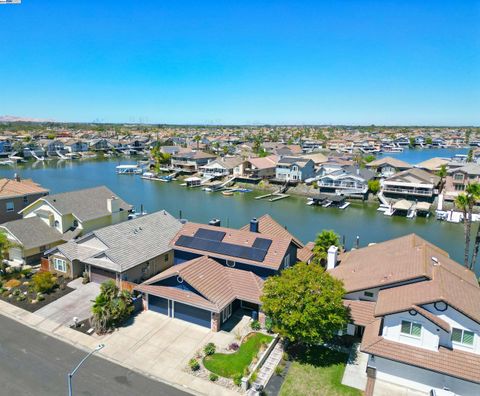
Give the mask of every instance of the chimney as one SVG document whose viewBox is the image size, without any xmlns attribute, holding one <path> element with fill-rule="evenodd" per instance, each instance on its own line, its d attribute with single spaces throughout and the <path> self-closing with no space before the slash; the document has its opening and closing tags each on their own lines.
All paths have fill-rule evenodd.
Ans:
<svg viewBox="0 0 480 396">
<path fill-rule="evenodd" d="M 250 222 L 250 232 L 254 232 L 258 233 L 259 231 L 259 223 L 257 219 L 255 218 L 253 218 Z"/>
<path fill-rule="evenodd" d="M 327 270 L 330 270 L 336 267 L 337 263 L 337 259 L 338 247 L 337 247 L 333 245 L 328 249 L 327 264 Z"/>
<path fill-rule="evenodd" d="M 218 219 L 215 218 L 209 221 L 209 223 L 210 226 L 215 226 L 220 227 L 221 223 L 222 222 Z"/>
<path fill-rule="evenodd" d="M 113 196 L 111 198 L 107 199 L 107 209 L 110 213 L 114 213 L 119 212 L 120 207 L 119 206 L 119 200 L 117 197 Z"/>
<path fill-rule="evenodd" d="M 15 173 L 14 176 L 15 181 L 20 182 L 21 180 L 21 178 L 19 174 Z"/>
</svg>

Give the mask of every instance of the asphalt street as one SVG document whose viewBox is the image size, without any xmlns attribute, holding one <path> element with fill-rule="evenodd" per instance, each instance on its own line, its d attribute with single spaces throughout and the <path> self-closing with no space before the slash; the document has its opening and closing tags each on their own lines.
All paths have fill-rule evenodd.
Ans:
<svg viewBox="0 0 480 396">
<path fill-rule="evenodd" d="M 75 367 L 87 353 L 10 319 L 0 315 L 0 395 L 17 396 L 37 396 L 68 395 L 67 382 L 67 373 Z M 155 381 L 116 364 L 99 357 L 91 356 L 75 375 L 73 379 L 73 395 L 91 396 L 131 396 L 135 395 L 162 396 L 185 396 L 189 394 L 163 383 Z"/>
</svg>

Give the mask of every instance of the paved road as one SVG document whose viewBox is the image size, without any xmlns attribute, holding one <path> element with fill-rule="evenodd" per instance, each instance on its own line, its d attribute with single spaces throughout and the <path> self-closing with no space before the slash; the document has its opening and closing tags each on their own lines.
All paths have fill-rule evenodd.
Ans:
<svg viewBox="0 0 480 396">
<path fill-rule="evenodd" d="M 5 317 L 0 314 L 0 394 L 12 396 L 41 396 L 68 395 L 66 374 L 85 356 L 85 352 Z M 74 395 L 90 396 L 158 396 L 185 396 L 189 394 L 164 384 L 154 381 L 125 368 L 98 357 L 92 356 L 76 374 L 73 380 Z"/>
</svg>

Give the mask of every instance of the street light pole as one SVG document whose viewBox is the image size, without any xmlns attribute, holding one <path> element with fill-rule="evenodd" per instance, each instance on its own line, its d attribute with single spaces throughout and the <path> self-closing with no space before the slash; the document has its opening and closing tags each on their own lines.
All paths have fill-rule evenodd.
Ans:
<svg viewBox="0 0 480 396">
<path fill-rule="evenodd" d="M 73 396 L 72 389 L 72 378 L 84 362 L 92 355 L 96 352 L 102 349 L 105 345 L 104 344 L 100 344 L 86 356 L 81 360 L 79 364 L 75 367 L 71 373 L 68 373 L 67 379 L 68 383 L 68 394 L 69 396 Z"/>
</svg>

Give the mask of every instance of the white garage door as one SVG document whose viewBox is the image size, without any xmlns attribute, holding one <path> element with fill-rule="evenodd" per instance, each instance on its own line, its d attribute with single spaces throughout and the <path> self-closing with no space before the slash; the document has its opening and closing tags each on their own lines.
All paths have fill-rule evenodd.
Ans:
<svg viewBox="0 0 480 396">
<path fill-rule="evenodd" d="M 23 262 L 23 251 L 21 248 L 15 247 L 9 249 L 9 257 L 10 261 Z"/>
</svg>

